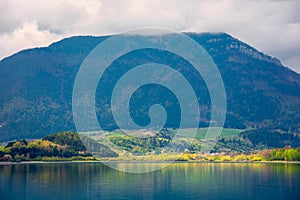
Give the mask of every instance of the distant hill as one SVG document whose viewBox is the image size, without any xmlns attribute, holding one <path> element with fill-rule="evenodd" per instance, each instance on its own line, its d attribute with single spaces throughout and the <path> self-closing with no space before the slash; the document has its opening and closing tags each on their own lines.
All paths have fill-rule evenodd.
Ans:
<svg viewBox="0 0 300 200">
<path fill-rule="evenodd" d="M 96 152 L 98 156 L 103 157 L 115 157 L 119 155 L 107 147 L 89 138 L 88 137 L 89 142 L 87 143 L 85 138 L 81 138 L 78 133 L 70 132 L 62 132 L 60 133 L 52 134 L 44 137 L 42 140 L 36 140 L 27 142 L 25 139 L 21 140 L 10 142 L 5 146 L 0 146 L 0 161 L 18 161 L 16 162 L 25 161 L 55 161 L 78 160 L 95 160 L 95 159 L 92 153 Z M 90 150 L 94 152 L 88 151 L 86 147 Z"/>
<path fill-rule="evenodd" d="M 24 50 L 0 61 L 0 142 L 25 138 L 40 138 L 48 134 L 63 131 L 75 131 L 72 115 L 72 91 L 76 74 L 83 60 L 94 47 L 108 37 L 79 36 L 64 39 L 47 47 Z M 223 78 L 227 96 L 227 113 L 225 126 L 233 128 L 257 128 L 270 127 L 299 132 L 300 122 L 300 75 L 281 64 L 279 60 L 271 57 L 236 39 L 225 33 L 186 33 L 204 47 L 214 60 Z M 172 94 L 163 88 L 155 88 L 143 87 L 132 101 L 132 116 L 139 124 L 144 125 L 149 122 L 149 118 L 140 112 L 155 103 L 161 103 L 170 113 L 167 120 L 166 127 L 177 127 L 179 119 L 179 108 L 176 100 Z M 105 81 L 111 88 L 117 79 L 126 68 L 151 61 L 158 63 L 185 68 L 188 64 L 182 59 L 167 52 L 148 49 L 137 51 L 119 59 L 110 66 L 112 74 Z M 190 82 L 198 97 L 201 110 L 201 119 L 199 124 L 204 127 L 208 125 L 211 107 L 208 90 L 203 79 L 187 70 L 181 71 Z M 97 114 L 100 122 L 108 131 L 118 128 L 114 122 L 111 113 L 102 108 L 109 100 L 109 90 L 97 90 L 96 98 Z M 140 98 L 144 96 L 150 96 L 154 98 Z"/>
</svg>

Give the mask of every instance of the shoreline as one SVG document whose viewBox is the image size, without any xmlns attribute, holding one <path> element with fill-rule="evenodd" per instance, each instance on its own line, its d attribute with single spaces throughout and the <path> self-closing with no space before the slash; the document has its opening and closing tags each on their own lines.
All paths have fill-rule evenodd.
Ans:
<svg viewBox="0 0 300 200">
<path fill-rule="evenodd" d="M 169 164 L 176 163 L 214 163 L 221 164 L 225 163 L 232 164 L 236 163 L 241 164 L 260 164 L 258 163 L 265 164 L 300 164 L 300 161 L 249 161 L 245 162 L 241 161 L 195 161 L 133 161 L 135 160 L 130 161 L 126 161 L 122 160 L 118 161 L 108 161 L 94 160 L 86 161 L 88 160 L 83 161 L 79 160 L 78 161 L 74 160 L 75 161 L 32 161 L 12 162 L 0 162 L 0 166 L 8 165 L 12 165 L 31 164 L 53 164 L 58 163 L 56 164 L 81 163 L 104 163 L 102 164 L 109 163 L 128 163 L 145 164 L 149 164 L 158 163 L 156 164 L 163 163 L 171 163 Z"/>
</svg>

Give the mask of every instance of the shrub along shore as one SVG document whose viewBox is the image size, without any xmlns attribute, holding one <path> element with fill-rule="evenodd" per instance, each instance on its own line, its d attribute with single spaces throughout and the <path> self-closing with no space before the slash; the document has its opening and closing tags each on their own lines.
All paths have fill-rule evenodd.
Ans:
<svg viewBox="0 0 300 200">
<path fill-rule="evenodd" d="M 8 143 L 6 146 L 0 146 L 0 161 L 5 162 L 39 161 L 43 161 L 47 162 L 52 161 L 147 161 L 151 162 L 156 161 L 183 161 L 206 162 L 276 162 L 280 161 L 295 162 L 300 161 L 300 148 L 292 148 L 288 147 L 284 148 L 277 148 L 260 150 L 253 153 L 243 153 L 234 151 L 228 152 L 219 152 L 204 154 L 197 152 L 174 153 L 165 153 L 149 152 L 139 156 L 135 156 L 134 153 L 126 152 L 127 153 L 119 152 L 117 153 L 106 146 L 86 137 L 79 137 L 78 133 L 66 132 L 59 133 L 47 136 L 42 139 L 31 141 L 21 140 Z M 82 143 L 83 139 L 85 144 L 89 144 L 89 149 L 95 152 L 91 152 L 87 151 L 86 146 Z"/>
</svg>

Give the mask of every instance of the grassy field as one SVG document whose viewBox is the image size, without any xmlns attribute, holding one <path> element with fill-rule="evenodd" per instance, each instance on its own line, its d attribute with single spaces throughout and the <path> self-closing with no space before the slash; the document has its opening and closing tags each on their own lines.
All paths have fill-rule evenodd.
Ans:
<svg viewBox="0 0 300 200">
<path fill-rule="evenodd" d="M 214 138 L 218 136 L 219 132 L 219 128 L 210 128 L 210 132 L 208 136 L 207 133 L 208 129 L 209 128 L 199 128 L 195 137 L 194 136 L 194 129 L 184 129 L 183 128 L 181 137 L 186 138 L 192 138 L 201 139 L 205 139 L 207 134 L 207 137 L 208 138 Z M 223 128 L 221 133 L 220 137 L 227 138 L 238 136 L 238 134 L 244 130 L 239 129 L 235 129 Z M 173 130 L 171 131 L 175 133 L 178 130 Z"/>
<path fill-rule="evenodd" d="M 210 132 L 208 136 L 207 134 L 208 128 L 199 128 L 195 137 L 194 133 L 194 129 L 182 129 L 181 132 L 180 137 L 183 138 L 189 138 L 187 139 L 193 138 L 197 139 L 214 138 L 220 136 L 218 137 L 228 138 L 235 137 L 244 130 L 240 129 L 236 129 L 224 128 L 222 130 L 221 135 L 219 135 L 219 128 L 215 127 L 211 128 L 210 127 Z M 108 132 L 102 131 L 100 132 L 99 132 L 80 133 L 80 135 L 85 135 L 97 141 L 105 141 L 107 136 L 120 136 L 124 135 L 123 133 L 113 132 Z M 170 132 L 174 134 L 177 133 L 177 129 L 172 130 L 171 128 Z M 134 133 L 131 135 L 135 135 L 138 137 L 138 133 Z"/>
<path fill-rule="evenodd" d="M 118 131 L 111 132 L 107 132 L 103 131 L 99 132 L 82 133 L 79 135 L 84 135 L 89 137 L 99 143 L 109 148 L 120 155 L 124 150 L 132 153 L 143 152 L 160 151 L 160 148 L 168 144 L 172 141 L 172 151 L 182 152 L 192 144 L 192 148 L 196 151 L 200 150 L 203 143 L 207 143 L 211 142 L 210 139 L 214 139 L 220 137 L 229 139 L 238 136 L 239 133 L 244 130 L 233 129 L 207 128 L 198 129 L 195 136 L 195 129 L 181 129 L 179 134 L 178 130 L 174 129 L 163 130 L 162 133 L 164 134 L 158 134 L 154 131 L 141 130 L 135 131 L 130 132 L 127 130 L 128 135 L 125 134 Z M 172 138 L 175 133 L 178 137 L 176 140 Z M 219 134 L 222 129 L 221 136 Z"/>
</svg>

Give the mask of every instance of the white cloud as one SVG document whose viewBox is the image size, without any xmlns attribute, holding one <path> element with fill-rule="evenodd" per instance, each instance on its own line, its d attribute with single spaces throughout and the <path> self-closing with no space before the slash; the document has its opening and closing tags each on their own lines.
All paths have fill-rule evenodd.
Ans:
<svg viewBox="0 0 300 200">
<path fill-rule="evenodd" d="M 299 39 L 300 31 L 300 1 L 296 0 L 187 0 L 130 0 L 126 1 L 120 0 L 46 0 L 42 3 L 37 0 L 12 0 L 0 3 L 0 42 L 1 46 L 0 53 L 0 58 L 22 49 L 31 47 L 48 45 L 52 42 L 61 38 L 73 35 L 100 35 L 121 32 L 134 28 L 141 27 L 150 26 L 170 28 L 180 31 L 208 32 L 210 31 L 227 32 L 266 53 L 277 57 L 290 67 L 300 72 L 300 43 Z M 30 39 L 30 35 L 36 38 Z"/>
<path fill-rule="evenodd" d="M 24 48 L 30 48 L 34 47 L 47 46 L 52 41 L 54 41 L 63 38 L 60 36 L 50 32 L 47 30 L 39 30 L 37 25 L 36 22 L 26 22 L 20 27 L 16 29 L 11 33 L 5 33 L 1 35 L 0 40 L 1 47 L 0 51 L 0 55 L 3 57 L 8 56 Z"/>
</svg>

